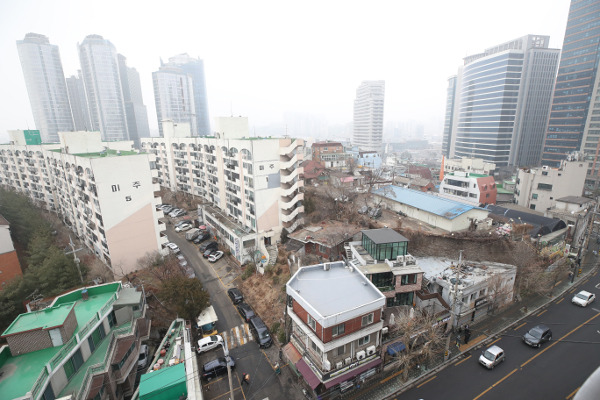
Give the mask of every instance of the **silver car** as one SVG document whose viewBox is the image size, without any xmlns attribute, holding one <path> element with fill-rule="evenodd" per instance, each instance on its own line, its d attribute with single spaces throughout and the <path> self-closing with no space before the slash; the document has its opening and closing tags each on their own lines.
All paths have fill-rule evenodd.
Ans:
<svg viewBox="0 0 600 400">
<path fill-rule="evenodd" d="M 479 359 L 479 363 L 485 367 L 489 369 L 493 369 L 496 365 L 505 360 L 505 354 L 503 350 L 499 346 L 493 345 L 483 352 L 482 353 Z"/>
</svg>

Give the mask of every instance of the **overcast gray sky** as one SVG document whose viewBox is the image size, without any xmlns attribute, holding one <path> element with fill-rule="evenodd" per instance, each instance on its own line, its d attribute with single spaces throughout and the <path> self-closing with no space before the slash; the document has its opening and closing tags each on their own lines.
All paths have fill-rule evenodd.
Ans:
<svg viewBox="0 0 600 400">
<path fill-rule="evenodd" d="M 44 34 L 59 47 L 65 75 L 69 76 L 79 69 L 77 45 L 87 34 L 99 34 L 110 40 L 140 74 L 151 130 L 157 129 L 151 73 L 159 68 L 160 59 L 184 52 L 204 60 L 210 116 L 239 115 L 247 116 L 252 127 L 280 123 L 285 111 L 318 115 L 332 124 L 351 122 L 355 89 L 362 80 L 386 80 L 385 121 L 414 121 L 437 127 L 443 119 L 447 78 L 455 73 L 464 56 L 480 52 L 489 47 L 528 34 L 551 35 L 550 47 L 561 48 L 570 0 L 505 0 L 501 2 L 480 0 L 380 1 L 349 1 L 305 0 L 300 2 L 253 0 L 186 1 L 80 0 L 2 0 L 0 6 L 0 143 L 7 140 L 6 130 L 34 128 L 34 123 L 15 43 L 29 32 Z"/>
</svg>

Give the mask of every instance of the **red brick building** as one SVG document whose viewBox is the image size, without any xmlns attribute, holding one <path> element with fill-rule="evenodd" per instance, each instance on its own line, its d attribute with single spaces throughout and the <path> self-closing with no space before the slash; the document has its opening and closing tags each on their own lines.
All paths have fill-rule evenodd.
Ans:
<svg viewBox="0 0 600 400">
<path fill-rule="evenodd" d="M 10 233 L 10 224 L 4 217 L 0 215 L 0 290 L 11 280 L 18 276 L 22 276 L 22 270 L 12 240 Z"/>
</svg>

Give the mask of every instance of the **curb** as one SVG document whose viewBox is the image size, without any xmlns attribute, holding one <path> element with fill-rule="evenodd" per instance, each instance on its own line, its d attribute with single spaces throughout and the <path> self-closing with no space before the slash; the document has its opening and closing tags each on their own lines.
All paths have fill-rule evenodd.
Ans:
<svg viewBox="0 0 600 400">
<path fill-rule="evenodd" d="M 547 306 L 556 299 L 562 296 L 568 291 L 582 283 L 584 279 L 597 270 L 600 264 L 596 263 L 590 270 L 582 274 L 578 282 L 572 284 L 565 287 L 561 292 L 533 310 L 530 311 L 518 319 L 511 322 L 507 325 L 497 330 L 491 334 L 485 339 L 462 351 L 455 356 L 450 358 L 436 367 L 428 371 L 424 374 L 408 382 L 397 391 L 391 394 L 386 395 L 381 399 L 387 400 L 399 395 L 413 388 L 420 382 L 425 380 L 434 374 L 444 369 L 460 359 L 464 354 L 470 351 L 484 346 L 504 331 L 517 324 L 529 316 L 538 312 Z"/>
</svg>

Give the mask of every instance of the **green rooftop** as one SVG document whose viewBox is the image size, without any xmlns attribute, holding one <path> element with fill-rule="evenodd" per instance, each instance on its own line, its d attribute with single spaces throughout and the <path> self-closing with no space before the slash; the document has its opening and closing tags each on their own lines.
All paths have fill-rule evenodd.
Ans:
<svg viewBox="0 0 600 400">
<path fill-rule="evenodd" d="M 177 399 L 183 394 L 187 396 L 186 378 L 185 363 L 180 363 L 173 366 L 168 367 L 142 375 L 140 379 L 139 390 L 139 400 L 149 399 L 156 400 L 170 400 Z"/>
<path fill-rule="evenodd" d="M 57 321 L 63 321 L 70 310 L 74 308 L 77 324 L 76 333 L 83 329 L 100 311 L 103 315 L 113 303 L 114 296 L 121 286 L 119 282 L 87 288 L 89 299 L 83 302 L 82 293 L 83 288 L 58 297 L 54 302 L 48 313 L 44 310 L 21 314 L 3 334 L 23 332 L 32 327 L 51 326 L 61 325 Z M 46 366 L 66 346 L 62 345 L 12 357 L 8 345 L 0 355 L 0 388 L 1 398 L 11 399 L 23 396 L 30 391 Z M 38 314 L 44 314 L 43 318 Z M 94 353 L 102 353 L 98 351 Z"/>
<path fill-rule="evenodd" d="M 75 305 L 75 303 L 67 303 L 40 310 L 19 315 L 8 328 L 4 331 L 3 336 L 39 329 L 48 329 L 63 325 L 66 318 Z"/>
<path fill-rule="evenodd" d="M 480 174 L 469 172 L 468 173 L 468 177 L 472 177 L 479 178 L 488 177 L 491 175 L 484 174 Z M 453 171 L 450 175 L 455 175 L 455 174 Z M 456 175 L 456 176 L 460 176 L 458 175 Z"/>
<path fill-rule="evenodd" d="M 71 154 L 79 157 L 90 158 L 97 158 L 119 156 L 146 154 L 146 153 L 141 152 L 120 150 L 107 149 L 106 152 L 97 152 L 85 153 Z M 52 151 L 57 153 L 61 153 L 62 149 L 53 149 Z"/>
</svg>

